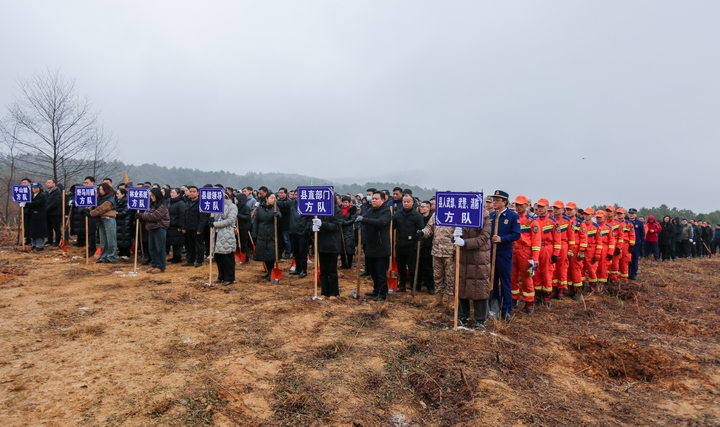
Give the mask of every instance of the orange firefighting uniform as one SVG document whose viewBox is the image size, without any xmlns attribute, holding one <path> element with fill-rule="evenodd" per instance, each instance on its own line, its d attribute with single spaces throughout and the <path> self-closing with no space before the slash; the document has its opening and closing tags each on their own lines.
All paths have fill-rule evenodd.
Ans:
<svg viewBox="0 0 720 427">
<path fill-rule="evenodd" d="M 511 278 L 512 292 L 513 300 L 518 300 L 522 297 L 525 302 L 533 302 L 535 297 L 535 290 L 532 276 L 528 276 L 527 272 L 531 267 L 529 261 L 531 259 L 535 262 L 536 266 L 539 265 L 539 259 L 541 246 L 539 225 L 536 220 L 526 212 L 519 217 L 520 231 L 520 239 L 514 242 Z M 520 282 L 522 282 L 522 289 L 520 289 Z"/>
<path fill-rule="evenodd" d="M 566 289 L 568 284 L 568 268 L 569 264 L 568 253 L 571 241 L 574 246 L 574 233 L 571 224 L 571 219 L 563 214 L 559 219 L 555 218 L 557 222 L 556 229 L 560 236 L 560 248 L 558 261 L 555 266 L 552 284 L 553 288 Z"/>
<path fill-rule="evenodd" d="M 587 249 L 584 261 L 582 267 L 582 271 L 584 275 L 583 279 L 588 281 L 591 289 L 594 289 L 597 281 L 597 270 L 602 246 L 599 241 L 598 228 L 591 220 L 582 222 L 580 233 L 582 233 L 584 228 L 586 234 L 587 242 Z"/>
<path fill-rule="evenodd" d="M 538 276 L 534 282 L 536 292 L 544 292 L 548 293 L 552 292 L 552 281 L 554 269 L 551 259 L 552 255 L 559 256 L 561 247 L 560 239 L 560 235 L 557 230 L 557 222 L 554 217 L 547 215 L 544 217 L 537 216 L 538 227 L 541 234 L 541 247 L 539 260 L 540 264 L 537 270 Z"/>
<path fill-rule="evenodd" d="M 569 278 L 568 284 L 578 288 L 582 286 L 583 278 L 583 270 L 584 260 L 578 260 L 578 255 L 581 253 L 587 255 L 588 244 L 587 229 L 583 221 L 576 217 L 571 220 L 570 227 L 572 227 L 574 240 L 569 240 L 569 250 L 572 250 L 573 256 L 569 262 L 568 276 Z"/>
<path fill-rule="evenodd" d="M 618 280 L 619 274 L 619 267 L 620 261 L 623 256 L 623 253 L 616 255 L 615 250 L 608 252 L 614 256 L 608 267 L 608 278 L 610 281 L 614 281 Z M 605 221 L 612 226 L 612 233 L 615 239 L 616 244 L 616 248 L 620 248 L 624 241 L 624 235 L 622 229 L 622 225 L 620 221 L 616 217 L 611 221 Z"/>
<path fill-rule="evenodd" d="M 598 226 L 598 241 L 596 255 L 596 260 L 599 253 L 599 256 L 597 271 L 597 281 L 604 284 L 608 281 L 609 273 L 609 267 L 612 261 L 607 261 L 607 255 L 613 253 L 615 248 L 615 237 L 613 231 L 613 226 L 606 222 Z"/>
<path fill-rule="evenodd" d="M 632 259 L 631 247 L 635 245 L 635 237 L 634 224 L 626 219 L 621 222 L 621 225 L 623 239 L 622 243 L 618 245 L 621 249 L 621 253 L 619 263 L 619 280 L 623 282 L 628 282 L 629 276 L 629 264 Z"/>
</svg>

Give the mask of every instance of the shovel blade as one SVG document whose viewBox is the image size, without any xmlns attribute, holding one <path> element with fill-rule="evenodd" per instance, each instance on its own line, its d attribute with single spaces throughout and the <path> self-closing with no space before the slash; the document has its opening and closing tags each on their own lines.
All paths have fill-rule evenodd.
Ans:
<svg viewBox="0 0 720 427">
<path fill-rule="evenodd" d="M 242 253 L 238 250 L 237 249 L 234 253 L 234 257 L 235 263 L 236 264 L 243 262 L 242 259 Z"/>
<path fill-rule="evenodd" d="M 388 274 L 387 282 L 388 284 L 388 289 L 393 291 L 397 290 L 398 282 L 398 278 L 391 274 Z"/>
<path fill-rule="evenodd" d="M 281 278 L 282 274 L 282 270 L 278 268 L 273 268 L 271 271 L 271 277 L 270 275 L 271 281 L 275 284 L 277 284 Z"/>
</svg>

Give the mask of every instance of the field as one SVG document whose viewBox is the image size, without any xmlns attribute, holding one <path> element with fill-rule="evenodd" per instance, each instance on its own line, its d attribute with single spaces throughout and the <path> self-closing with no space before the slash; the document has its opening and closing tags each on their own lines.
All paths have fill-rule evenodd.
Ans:
<svg viewBox="0 0 720 427">
<path fill-rule="evenodd" d="M 206 286 L 209 269 L 170 265 L 163 275 L 130 275 L 132 263 L 85 265 L 74 246 L 65 258 L 58 250 L 35 254 L 11 246 L 12 235 L 4 238 L 0 259 L 0 426 L 129 426 L 280 425 L 335 426 L 645 426 L 712 426 L 720 423 L 720 260 L 684 260 L 664 264 L 642 262 L 640 279 L 620 289 L 612 288 L 579 301 L 559 301 L 553 309 L 539 308 L 532 317 L 518 312 L 510 323 L 490 322 L 486 332 L 452 331 L 452 318 L 442 311 L 424 308 L 433 298 L 424 292 L 412 299 L 409 293 L 392 296 L 386 304 L 348 298 L 355 285 L 355 270 L 341 270 L 341 299 L 312 301 L 312 277 L 287 276 L 288 262 L 279 286 L 260 281 L 259 262 L 237 267 L 238 282 L 230 287 Z M 370 280 L 362 280 L 362 292 L 370 290 Z"/>
</svg>

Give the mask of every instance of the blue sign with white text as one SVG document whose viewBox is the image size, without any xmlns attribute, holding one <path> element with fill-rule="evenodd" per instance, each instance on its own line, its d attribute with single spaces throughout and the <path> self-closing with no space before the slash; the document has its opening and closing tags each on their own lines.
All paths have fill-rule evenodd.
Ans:
<svg viewBox="0 0 720 427">
<path fill-rule="evenodd" d="M 435 225 L 442 226 L 450 226 L 468 228 L 483 228 L 483 217 L 484 201 L 482 192 L 468 192 L 464 193 L 454 192 L 436 192 L 436 199 Z"/>
<path fill-rule="evenodd" d="M 96 206 L 97 202 L 97 188 L 94 186 L 75 186 L 74 201 L 76 206 L 81 207 L 92 207 Z"/>
<path fill-rule="evenodd" d="M 144 211 L 149 210 L 150 202 L 150 189 L 146 188 L 129 188 L 127 194 L 127 205 L 128 209 L 135 210 Z"/>
<path fill-rule="evenodd" d="M 334 208 L 335 204 L 334 195 L 334 186 L 301 186 L 297 188 L 298 214 L 305 216 L 330 216 L 334 215 Z"/>
<path fill-rule="evenodd" d="M 12 185 L 12 201 L 18 203 L 30 203 L 32 198 L 31 195 L 32 194 L 30 185 Z"/>
<path fill-rule="evenodd" d="M 199 208 L 200 212 L 208 213 L 221 214 L 224 212 L 224 196 L 225 192 L 224 188 L 199 188 Z"/>
</svg>

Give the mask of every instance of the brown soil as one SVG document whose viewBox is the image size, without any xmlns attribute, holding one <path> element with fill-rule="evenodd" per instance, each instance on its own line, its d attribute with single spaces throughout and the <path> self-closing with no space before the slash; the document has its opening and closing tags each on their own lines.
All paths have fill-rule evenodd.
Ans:
<svg viewBox="0 0 720 427">
<path fill-rule="evenodd" d="M 532 317 L 518 312 L 511 323 L 490 323 L 487 332 L 453 331 L 451 316 L 424 308 L 433 298 L 423 292 L 412 300 L 410 294 L 398 294 L 385 304 L 347 298 L 355 282 L 355 270 L 340 270 L 343 299 L 314 301 L 312 275 L 302 280 L 287 274 L 288 262 L 280 263 L 286 272 L 278 286 L 260 280 L 259 262 L 237 267 L 238 282 L 230 287 L 206 286 L 210 269 L 170 265 L 163 275 L 122 276 L 132 270 L 132 263 L 86 265 L 74 246 L 66 258 L 57 249 L 38 254 L 20 251 L 7 241 L 0 254 L 0 426 L 46 425 L 201 426 L 205 425 L 464 426 L 607 426 L 622 425 L 707 426 L 720 424 L 720 260 L 686 260 L 663 264 L 643 262 L 639 281 L 590 296 L 581 301 L 561 300 L 552 309 L 538 308 Z M 362 292 L 371 289 L 369 280 L 362 280 Z"/>
</svg>

